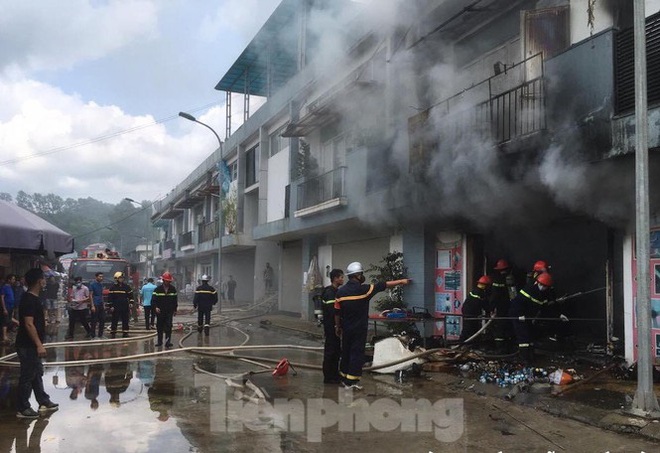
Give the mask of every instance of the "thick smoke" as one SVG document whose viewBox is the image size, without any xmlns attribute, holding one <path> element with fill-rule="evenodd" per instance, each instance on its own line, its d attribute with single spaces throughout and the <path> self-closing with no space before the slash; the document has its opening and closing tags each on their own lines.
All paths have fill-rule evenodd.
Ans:
<svg viewBox="0 0 660 453">
<path fill-rule="evenodd" d="M 475 105 L 488 99 L 483 86 L 472 87 L 474 73 L 466 73 L 454 65 L 454 52 L 471 50 L 454 47 L 452 39 L 440 33 L 420 39 L 414 47 L 408 48 L 417 24 L 424 23 L 426 11 L 416 8 L 417 3 L 391 0 L 368 3 L 363 14 L 367 28 L 375 24 L 374 46 L 363 59 L 371 59 L 372 66 L 353 75 L 356 81 L 383 78 L 381 87 L 351 91 L 350 96 L 338 101 L 342 127 L 369 136 L 369 130 L 377 131 L 364 144 L 369 148 L 367 170 L 357 178 L 367 179 L 375 171 L 384 174 L 383 189 L 371 191 L 369 204 L 363 203 L 358 212 L 364 222 L 381 225 L 414 220 L 436 222 L 466 221 L 483 232 L 501 226 L 543 223 L 569 214 L 588 216 L 614 226 L 627 225 L 632 214 L 632 173 L 618 162 L 586 163 L 584 156 L 589 154 L 573 131 L 570 115 L 548 132 L 555 137 L 551 145 L 531 144 L 525 148 L 506 150 L 497 147 L 489 133 L 490 123 L 474 119 Z M 348 21 L 334 10 L 332 14 L 321 11 L 311 16 L 316 30 L 325 30 L 318 36 L 319 76 L 332 77 L 332 67 L 344 62 L 341 56 L 356 38 L 348 33 L 357 22 Z M 414 139 L 410 133 L 410 120 L 421 113 L 426 116 L 423 129 Z M 501 81 L 500 90 L 530 74 L 524 65 L 519 74 L 507 73 L 509 82 Z M 421 140 L 424 148 L 423 156 L 414 156 L 412 140 Z M 446 102 L 441 101 L 465 89 L 464 93 Z M 548 86 L 562 82 L 549 80 Z M 353 173 L 361 170 L 350 168 Z"/>
</svg>

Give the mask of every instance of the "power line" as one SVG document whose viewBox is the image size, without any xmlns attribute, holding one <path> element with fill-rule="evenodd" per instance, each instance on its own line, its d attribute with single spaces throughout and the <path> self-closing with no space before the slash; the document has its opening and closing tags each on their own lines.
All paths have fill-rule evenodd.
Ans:
<svg viewBox="0 0 660 453">
<path fill-rule="evenodd" d="M 84 141 L 68 145 L 58 147 L 28 155 L 2 161 L 0 161 L 0 166 L 4 166 L 35 158 L 73 149 L 103 141 L 127 134 L 140 130 L 178 118 L 178 114 L 162 118 L 147 124 L 142 125 L 131 128 L 118 131 L 108 134 L 89 139 Z M 216 105 L 218 103 L 209 103 L 211 104 L 188 110 L 194 112 L 204 110 Z"/>
<path fill-rule="evenodd" d="M 151 202 L 147 205 L 142 207 L 141 209 L 138 209 L 127 216 L 114 222 L 107 224 L 90 231 L 74 236 L 74 239 L 80 238 L 103 230 L 109 227 L 114 226 L 152 207 L 156 202 L 161 201 L 160 200 L 155 200 Z"/>
</svg>

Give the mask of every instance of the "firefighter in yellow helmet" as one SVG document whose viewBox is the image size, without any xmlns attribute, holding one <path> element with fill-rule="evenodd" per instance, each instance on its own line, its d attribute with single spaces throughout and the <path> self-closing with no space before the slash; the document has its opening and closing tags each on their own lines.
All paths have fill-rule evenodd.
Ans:
<svg viewBox="0 0 660 453">
<path fill-rule="evenodd" d="M 114 277 L 115 283 L 110 287 L 108 297 L 108 307 L 111 314 L 111 338 L 115 338 L 117 331 L 118 322 L 121 318 L 122 324 L 122 333 L 124 338 L 128 337 L 129 325 L 129 317 L 130 309 L 134 302 L 133 290 L 124 282 L 125 277 L 123 272 L 115 272 Z"/>
</svg>

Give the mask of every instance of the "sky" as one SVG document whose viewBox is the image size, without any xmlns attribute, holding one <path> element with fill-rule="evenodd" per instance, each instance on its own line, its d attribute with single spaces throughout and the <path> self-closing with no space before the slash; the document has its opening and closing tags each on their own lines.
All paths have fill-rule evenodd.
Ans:
<svg viewBox="0 0 660 453">
<path fill-rule="evenodd" d="M 23 0 L 0 0 L 0 162 L 0 191 L 14 196 L 20 190 L 30 193 L 53 193 L 65 198 L 93 198 L 115 204 L 127 197 L 140 201 L 161 199 L 217 148 L 217 140 L 208 129 L 177 116 L 179 111 L 186 111 L 213 127 L 224 140 L 224 93 L 213 88 L 271 14 L 281 0 Z M 243 117 L 235 111 L 234 118 Z"/>
</svg>

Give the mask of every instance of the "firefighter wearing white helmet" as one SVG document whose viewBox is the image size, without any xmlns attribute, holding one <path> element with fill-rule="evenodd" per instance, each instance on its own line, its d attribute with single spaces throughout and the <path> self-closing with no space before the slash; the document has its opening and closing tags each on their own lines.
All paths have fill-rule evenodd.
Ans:
<svg viewBox="0 0 660 453">
<path fill-rule="evenodd" d="M 365 280 L 363 266 L 358 262 L 352 262 L 347 267 L 348 282 L 337 290 L 337 296 L 335 300 L 335 324 L 336 334 L 342 338 L 341 348 L 340 373 L 344 387 L 348 389 L 361 390 L 360 381 L 365 360 L 365 348 L 368 326 L 369 301 L 377 293 L 398 285 L 408 285 L 411 280 L 406 278 L 392 281 L 380 281 L 374 284 L 364 284 Z"/>
<path fill-rule="evenodd" d="M 123 337 L 128 337 L 129 325 L 129 313 L 134 301 L 133 291 L 124 281 L 124 272 L 115 272 L 114 276 L 115 282 L 109 289 L 108 300 L 108 306 L 112 316 L 111 321 L 111 337 L 115 338 L 117 331 L 118 322 L 121 318 L 122 324 L 122 329 Z"/>
<path fill-rule="evenodd" d="M 201 333 L 204 329 L 205 336 L 209 336 L 211 311 L 213 306 L 218 303 L 218 295 L 216 289 L 208 284 L 209 278 L 206 274 L 201 277 L 202 284 L 198 286 L 195 290 L 193 301 L 193 305 L 195 309 L 198 309 L 198 332 Z"/>
</svg>

